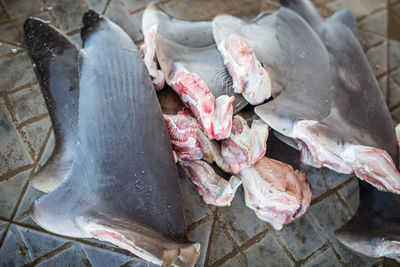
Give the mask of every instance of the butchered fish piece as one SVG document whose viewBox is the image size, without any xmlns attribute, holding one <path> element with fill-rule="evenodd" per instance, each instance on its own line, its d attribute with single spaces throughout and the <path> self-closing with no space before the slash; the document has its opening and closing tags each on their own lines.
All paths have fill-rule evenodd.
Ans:
<svg viewBox="0 0 400 267">
<path fill-rule="evenodd" d="M 31 208 L 31 215 L 39 225 L 51 232 L 72 237 L 85 238 L 92 237 L 115 244 L 155 264 L 177 266 L 194 266 L 199 255 L 200 244 L 186 241 L 186 226 L 179 188 L 177 171 L 168 134 L 157 98 L 139 52 L 133 42 L 120 27 L 91 11 L 84 15 L 82 34 L 84 41 L 83 55 L 80 71 L 79 124 L 76 157 L 67 180 L 50 193 L 35 201 Z"/>
</svg>

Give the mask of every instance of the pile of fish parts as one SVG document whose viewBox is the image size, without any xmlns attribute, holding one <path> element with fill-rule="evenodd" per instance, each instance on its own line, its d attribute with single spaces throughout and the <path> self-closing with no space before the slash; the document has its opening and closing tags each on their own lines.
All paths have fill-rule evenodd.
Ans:
<svg viewBox="0 0 400 267">
<path fill-rule="evenodd" d="M 357 25 L 352 13 L 344 8 L 325 21 L 308 0 L 281 1 L 281 8 L 273 12 L 264 12 L 253 18 L 243 18 L 220 14 L 211 21 L 184 21 L 170 16 L 154 3 L 145 8 L 142 24 L 144 42 L 139 49 L 120 26 L 92 11 L 84 14 L 81 35 L 83 48 L 79 48 L 60 31 L 45 21 L 30 17 L 24 25 L 26 43 L 40 81 L 53 125 L 56 141 L 55 149 L 48 161 L 30 180 L 32 185 L 47 194 L 34 202 L 30 211 L 36 222 L 45 229 L 56 234 L 80 238 L 95 238 L 112 243 L 152 263 L 170 266 L 194 266 L 200 254 L 200 243 L 188 241 L 176 163 L 185 171 L 206 204 L 229 207 L 239 186 L 243 185 L 246 205 L 261 219 L 277 230 L 303 215 L 310 205 L 312 193 L 304 172 L 298 170 L 300 162 L 317 168 L 326 167 L 339 173 L 354 174 L 360 178 L 360 207 L 353 219 L 335 233 L 341 242 L 360 252 L 375 257 L 400 258 L 400 221 L 399 206 L 400 182 L 398 144 L 393 123 L 375 77 L 356 37 Z"/>
</svg>

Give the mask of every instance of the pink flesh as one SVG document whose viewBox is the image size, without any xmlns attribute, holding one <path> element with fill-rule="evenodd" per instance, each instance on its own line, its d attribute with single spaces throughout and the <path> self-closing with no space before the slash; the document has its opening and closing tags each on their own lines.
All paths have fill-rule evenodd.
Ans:
<svg viewBox="0 0 400 267">
<path fill-rule="evenodd" d="M 91 235 L 95 238 L 100 240 L 103 241 L 109 242 L 123 249 L 127 250 L 145 260 L 155 264 L 161 265 L 162 262 L 149 253 L 139 248 L 132 242 L 131 242 L 122 235 L 118 233 L 110 231 L 104 230 L 96 230 L 91 232 Z"/>
<path fill-rule="evenodd" d="M 342 173 L 349 174 L 353 173 L 353 169 L 340 157 L 334 154 L 327 149 L 322 146 L 322 145 L 312 138 L 312 136 L 307 129 L 308 126 L 311 126 L 317 123 L 316 121 L 304 120 L 296 123 L 295 122 L 292 139 L 293 138 L 302 142 L 298 142 L 299 147 L 301 150 L 301 160 L 306 164 L 316 167 L 321 167 L 323 166 L 331 169 L 337 172 Z"/>
<path fill-rule="evenodd" d="M 310 187 L 305 180 L 305 174 L 300 172 L 294 171 L 290 165 L 265 157 L 262 157 L 254 166 L 244 170 L 240 173 L 243 183 L 245 194 L 246 205 L 255 211 L 257 216 L 261 219 L 271 224 L 276 230 L 280 230 L 284 224 L 291 222 L 303 214 L 308 208 L 310 203 L 312 192 Z"/>
<path fill-rule="evenodd" d="M 178 157 L 183 160 L 197 160 L 203 158 L 203 152 L 197 139 L 197 129 L 198 125 L 195 119 L 188 115 L 164 115 L 164 120 L 167 126 L 168 131 L 173 149 Z"/>
<path fill-rule="evenodd" d="M 240 115 L 235 115 L 233 118 L 232 129 L 229 138 L 222 140 L 221 145 L 221 153 L 224 159 L 228 164 L 233 174 L 238 174 L 242 170 L 252 166 L 265 155 L 266 149 L 266 144 L 268 136 L 268 126 L 261 121 L 255 120 L 250 129 L 245 120 Z"/>
<path fill-rule="evenodd" d="M 354 170 L 356 175 L 360 178 L 370 183 L 380 190 L 393 193 L 400 194 L 400 174 L 392 159 L 386 151 L 376 148 L 361 146 L 356 146 L 350 145 L 344 150 L 343 157 Z"/>
<path fill-rule="evenodd" d="M 228 137 L 231 131 L 233 110 L 232 103 L 234 100 L 234 96 L 230 97 L 226 95 L 221 96 L 215 99 L 204 82 L 197 74 L 191 73 L 181 70 L 176 73 L 172 86 L 186 106 L 190 109 L 203 131 L 208 137 L 210 139 L 215 139 L 220 140 Z"/>
<path fill-rule="evenodd" d="M 161 90 L 164 86 L 165 82 L 163 72 L 157 68 L 155 52 L 156 50 L 155 39 L 157 32 L 157 25 L 153 25 L 144 35 L 144 44 L 140 47 L 140 51 L 145 64 L 148 71 L 152 79 L 154 86 L 157 91 Z"/>
<path fill-rule="evenodd" d="M 336 154 L 326 148 L 316 140 L 312 136 L 306 128 L 318 122 L 305 120 L 295 123 L 292 137 L 296 139 L 301 152 L 301 160 L 305 163 L 317 167 L 325 166 L 337 172 L 350 174 L 354 172 L 359 178 L 368 182 L 380 190 L 393 193 L 400 194 L 400 174 L 392 159 L 386 151 L 377 148 L 348 144 L 344 147 L 340 153 Z"/>
<path fill-rule="evenodd" d="M 228 70 L 233 80 L 233 86 L 236 93 L 241 93 L 251 105 L 256 105 L 261 104 L 266 99 L 271 96 L 271 79 L 267 71 L 262 67 L 260 63 L 256 58 L 253 48 L 250 42 L 246 39 L 237 34 L 232 34 L 217 46 L 224 60 L 224 63 Z"/>
<path fill-rule="evenodd" d="M 194 184 L 196 185 L 199 192 L 203 199 L 203 201 L 209 204 L 217 206 L 229 206 L 235 195 L 236 191 L 238 187 L 241 183 L 239 179 L 233 176 L 231 178 L 229 182 L 216 174 L 212 167 L 203 161 L 180 161 L 181 165 L 191 179 Z"/>
</svg>

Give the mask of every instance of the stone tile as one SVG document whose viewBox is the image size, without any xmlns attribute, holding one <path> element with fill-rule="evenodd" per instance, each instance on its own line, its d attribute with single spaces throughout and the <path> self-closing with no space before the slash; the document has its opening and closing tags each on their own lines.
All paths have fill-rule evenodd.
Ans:
<svg viewBox="0 0 400 267">
<path fill-rule="evenodd" d="M 177 18 L 189 20 L 209 20 L 219 14 L 228 13 L 229 15 L 233 11 L 239 10 L 240 7 L 245 7 L 248 5 L 254 5 L 254 3 L 259 1 L 242 0 L 222 0 L 218 1 L 210 0 L 184 0 L 182 1 L 177 1 L 169 2 L 164 5 L 166 12 Z"/>
<path fill-rule="evenodd" d="M 333 232 L 338 229 L 350 220 L 350 216 L 344 208 L 337 197 L 336 195 L 331 195 L 320 202 L 314 205 L 310 209 L 310 211 L 313 216 L 326 234 L 336 250 L 346 264 L 351 264 L 357 266 L 369 266 L 377 260 L 357 253 L 351 250 L 340 243 L 336 238 Z"/>
<path fill-rule="evenodd" d="M 47 113 L 47 109 L 41 90 L 40 86 L 41 85 L 37 84 L 32 87 L 19 91 L 13 94 L 9 95 L 10 104 L 13 106 L 16 118 L 19 124 L 20 123 L 33 117 Z"/>
<path fill-rule="evenodd" d="M 36 173 L 36 172 L 40 170 L 41 167 L 45 164 L 52 154 L 54 150 L 55 146 L 55 137 L 53 129 L 48 140 L 46 147 L 40 159 L 34 172 Z"/>
<path fill-rule="evenodd" d="M 111 1 L 110 5 L 109 5 L 105 14 L 107 17 L 119 25 L 134 41 L 138 41 L 142 39 L 143 39 L 143 37 L 140 31 L 140 27 L 130 14 L 127 8 L 123 6 L 118 2 L 120 1 Z"/>
<path fill-rule="evenodd" d="M 21 18 L 14 20 L 9 23 L 4 24 L 0 26 L 0 32 L 1 34 L 0 39 L 4 40 L 8 42 L 20 45 L 24 42 L 23 31 L 23 24 L 26 18 L 25 17 L 21 17 Z M 35 16 L 44 20 L 51 21 L 50 17 L 46 12 L 38 14 L 35 14 Z"/>
<path fill-rule="evenodd" d="M 390 54 L 390 60 L 389 58 L 390 67 L 391 69 L 396 67 L 400 66 L 400 42 L 392 40 L 391 39 L 389 44 Z"/>
<path fill-rule="evenodd" d="M 366 53 L 366 55 L 371 66 L 375 74 L 375 75 L 379 75 L 387 71 L 387 59 L 386 55 L 387 51 L 387 43 L 386 41 L 377 47 L 370 48 Z"/>
<path fill-rule="evenodd" d="M 17 226 L 18 231 L 21 237 L 20 243 L 22 241 L 28 250 L 31 261 L 33 261 L 50 252 L 57 248 L 62 246 L 68 240 L 58 237 L 54 236 L 34 230 L 21 226 Z"/>
<path fill-rule="evenodd" d="M 358 27 L 362 30 L 367 30 L 381 35 L 385 35 L 387 26 L 387 14 L 386 10 L 379 12 L 370 16 L 358 23 Z"/>
<path fill-rule="evenodd" d="M 200 251 L 200 256 L 197 262 L 196 266 L 204 266 L 205 257 L 207 252 L 207 248 L 209 244 L 209 239 L 211 230 L 212 220 L 210 219 L 200 226 L 193 230 L 188 232 L 188 239 L 191 241 L 199 242 L 201 246 Z"/>
<path fill-rule="evenodd" d="M 270 267 L 277 266 L 275 267 L 282 266 L 294 266 L 294 264 L 288 257 L 275 239 L 274 234 L 269 234 L 258 243 L 254 245 L 247 250 L 245 252 L 248 262 L 248 266 L 272 266 Z"/>
<path fill-rule="evenodd" d="M 21 53 L 9 58 L 5 58 L 0 61 L 0 69 L 2 70 L 0 73 L 0 93 L 19 87 L 35 80 L 36 80 L 36 77 L 29 59 L 27 53 Z"/>
<path fill-rule="evenodd" d="M 195 185 L 191 182 L 190 178 L 186 175 L 185 171 L 178 165 L 178 173 L 181 179 L 179 179 L 181 192 L 184 206 L 184 212 L 188 226 L 194 222 L 198 221 L 203 218 L 212 213 L 211 211 L 202 199 L 197 190 Z"/>
<path fill-rule="evenodd" d="M 272 11 L 278 9 L 280 6 L 279 2 L 275 1 L 267 0 L 261 0 L 260 7 L 260 11 Z"/>
<path fill-rule="evenodd" d="M 98 13 L 102 13 L 107 2 L 107 0 L 86 0 L 89 5 L 89 7 L 92 11 L 93 10 Z"/>
<path fill-rule="evenodd" d="M 12 17 L 27 15 L 41 10 L 42 6 L 42 1 L 40 0 L 20 1 L 12 0 L 3 0 L 3 3 L 9 15 Z"/>
<path fill-rule="evenodd" d="M 138 258 L 134 258 L 126 262 L 122 265 L 120 266 L 127 267 L 158 267 L 158 265 L 152 264 L 143 260 L 142 260 Z M 104 265 L 100 265 L 99 267 L 103 266 Z"/>
<path fill-rule="evenodd" d="M 325 169 L 326 176 L 326 180 L 327 184 L 330 189 L 334 188 L 347 181 L 351 176 L 352 175 L 345 174 L 341 174 L 328 169 Z"/>
<path fill-rule="evenodd" d="M 8 18 L 7 17 L 3 10 L 0 8 L 0 23 L 7 21 Z"/>
<path fill-rule="evenodd" d="M 51 126 L 51 122 L 50 117 L 46 117 L 46 118 L 40 120 L 32 123 L 23 127 L 22 129 L 23 135 L 22 133 L 22 138 L 26 139 L 26 142 L 29 142 L 33 150 L 34 151 L 30 151 L 33 153 L 35 159 L 36 159 L 40 150 L 44 144 L 45 139 L 48 132 Z"/>
<path fill-rule="evenodd" d="M 221 265 L 223 267 L 242 266 L 249 266 L 248 263 L 246 256 L 244 254 L 240 253 L 234 257 L 228 260 L 228 261 Z"/>
<path fill-rule="evenodd" d="M 338 191 L 339 195 L 347 202 L 353 213 L 349 215 L 352 217 L 354 215 L 358 208 L 359 202 L 359 190 L 358 179 L 355 177 L 353 177 L 350 183 L 345 186 Z"/>
<path fill-rule="evenodd" d="M 73 30 L 78 30 L 83 26 L 82 21 L 82 17 L 84 13 L 88 10 L 88 6 L 85 2 L 81 1 L 55 0 L 47 0 L 47 5 L 51 6 L 51 12 L 54 16 L 57 23 L 61 28 L 64 31 L 68 33 Z"/>
<path fill-rule="evenodd" d="M 23 49 L 17 46 L 12 45 L 5 43 L 0 42 L 0 56 L 3 56 L 8 54 L 11 55 L 19 52 Z"/>
<path fill-rule="evenodd" d="M 25 150 L 24 146 L 12 120 L 11 116 L 7 110 L 2 99 L 0 99 L 0 137 L 1 135 L 0 144 L 0 177 L 6 173 L 14 170 L 27 164 L 33 163 L 31 159 Z"/>
<path fill-rule="evenodd" d="M 103 249 L 88 245 L 82 244 L 81 245 L 81 246 L 84 250 L 86 255 L 90 262 L 92 266 L 120 266 L 124 264 L 126 262 L 132 260 L 133 256 L 129 256 L 122 254 L 110 251 L 110 250 Z M 136 260 L 140 261 L 145 262 L 142 260 L 138 259 Z"/>
<path fill-rule="evenodd" d="M 302 266 L 306 267 L 317 267 L 321 266 L 332 267 L 338 267 L 342 266 L 331 249 L 327 249 L 320 254 L 315 257 L 312 258 L 312 260 Z"/>
<path fill-rule="evenodd" d="M 44 193 L 34 188 L 33 186 L 29 185 L 22 199 L 14 218 L 14 222 L 15 221 L 23 223 L 30 225 L 38 226 L 31 217 L 29 213 L 29 210 L 33 202 L 38 199 L 46 193 Z"/>
<path fill-rule="evenodd" d="M 0 182 L 0 216 L 10 218 L 11 215 L 19 198 L 23 188 L 27 180 L 30 170 L 22 172 L 11 178 Z"/>
<path fill-rule="evenodd" d="M 73 246 L 68 249 L 64 250 L 47 260 L 45 260 L 41 262 L 37 265 L 36 266 L 44 267 L 57 266 L 84 266 L 85 261 L 84 260 L 79 253 L 79 252 L 76 247 Z"/>
<path fill-rule="evenodd" d="M 324 168 L 318 168 L 320 169 L 314 168 L 309 166 L 301 165 L 300 169 L 303 170 L 306 174 L 307 181 L 309 182 L 312 188 L 313 192 L 312 200 L 316 198 L 327 191 L 329 188 L 326 179 L 325 175 L 326 173 L 326 169 Z"/>
<path fill-rule="evenodd" d="M 214 230 L 211 235 L 210 245 L 209 243 L 210 249 L 209 260 L 208 265 L 212 264 L 233 250 L 234 246 L 234 245 L 227 235 L 226 235 L 224 231 L 225 225 L 221 224 L 222 223 L 217 222 L 215 226 Z"/>
<path fill-rule="evenodd" d="M 388 103 L 389 109 L 391 109 L 395 106 L 399 106 L 398 105 L 400 102 L 400 83 L 396 78 L 392 76 L 389 81 L 390 99 L 389 97 Z"/>
<path fill-rule="evenodd" d="M 324 240 L 314 228 L 314 227 L 307 218 L 307 216 L 302 216 L 293 222 L 287 225 L 285 225 L 281 231 L 277 231 L 277 234 L 280 238 L 284 244 L 290 251 L 297 261 L 305 258 L 317 249 L 323 245 Z"/>
<path fill-rule="evenodd" d="M 266 224 L 255 215 L 254 211 L 248 208 L 245 203 L 244 198 L 243 187 L 240 187 L 237 191 L 235 198 L 232 202 L 230 207 L 224 207 L 219 209 L 219 216 L 226 224 L 226 228 L 238 244 L 239 246 L 258 233 L 266 229 Z"/>
<path fill-rule="evenodd" d="M 143 9 L 149 4 L 153 2 L 159 2 L 156 0 L 157 1 L 151 0 L 121 0 L 121 3 L 131 12 L 137 11 L 138 10 Z"/>
<path fill-rule="evenodd" d="M 7 233 L 3 244 L 0 250 L 0 265 L 5 266 L 21 266 L 30 262 L 31 262 L 30 253 L 28 248 L 24 242 L 19 229 L 15 225 L 11 225 Z"/>
<path fill-rule="evenodd" d="M 365 51 L 365 48 L 370 47 L 384 40 L 384 37 L 377 35 L 373 33 L 362 31 L 364 30 L 359 30 L 358 33 L 358 38 L 364 49 Z"/>
<path fill-rule="evenodd" d="M 340 202 L 336 195 L 330 195 L 330 196 L 317 203 L 309 208 L 309 211 L 326 233 L 329 237 L 334 238 L 333 232 L 339 228 L 349 221 L 350 215 L 346 211 Z"/>
<path fill-rule="evenodd" d="M 372 11 L 385 7 L 387 1 L 383 0 L 361 0 L 363 1 L 357 0 L 350 1 L 348 0 L 339 0 L 337 1 L 330 2 L 326 5 L 331 9 L 334 10 L 338 10 L 345 7 L 350 9 L 352 12 L 357 18 L 365 16 L 371 13 Z"/>
</svg>

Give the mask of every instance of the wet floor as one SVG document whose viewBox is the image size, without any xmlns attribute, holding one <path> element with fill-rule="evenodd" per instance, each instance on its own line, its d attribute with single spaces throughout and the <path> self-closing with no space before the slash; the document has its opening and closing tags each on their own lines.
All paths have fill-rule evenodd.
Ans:
<svg viewBox="0 0 400 267">
<path fill-rule="evenodd" d="M 79 30 L 83 13 L 89 8 L 104 14 L 120 24 L 138 45 L 143 41 L 140 26 L 143 9 L 151 0 L 76 0 L 72 1 L 44 0 L 0 0 L 0 263 L 4 266 L 38 265 L 45 266 L 146 266 L 147 263 L 114 246 L 91 239 L 85 240 L 66 238 L 48 233 L 33 222 L 28 211 L 30 204 L 42 194 L 29 185 L 28 177 L 45 163 L 54 148 L 55 143 L 51 124 L 35 73 L 23 43 L 22 24 L 27 17 L 34 16 L 48 20 L 63 31 L 80 46 Z M 201 242 L 202 248 L 198 266 L 348 266 L 378 266 L 394 264 L 392 261 L 369 258 L 353 252 L 339 243 L 332 232 L 347 222 L 358 208 L 358 184 L 354 177 L 337 174 L 326 169 L 315 169 L 304 167 L 314 191 L 311 209 L 302 218 L 276 232 L 267 224 L 259 220 L 244 204 L 242 188 L 230 207 L 218 208 L 206 205 L 201 200 L 193 184 L 183 174 L 181 181 L 190 240 Z M 343 7 L 349 7 L 356 16 L 359 28 L 359 38 L 381 87 L 394 121 L 400 122 L 400 0 L 313 0 L 321 14 L 326 16 Z M 275 9 L 279 6 L 275 0 L 196 0 L 167 0 L 162 3 L 167 12 L 179 18 L 197 20 L 210 19 L 217 14 L 228 13 L 235 15 L 253 15 L 263 10 Z"/>
</svg>

